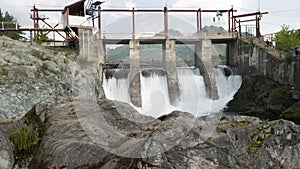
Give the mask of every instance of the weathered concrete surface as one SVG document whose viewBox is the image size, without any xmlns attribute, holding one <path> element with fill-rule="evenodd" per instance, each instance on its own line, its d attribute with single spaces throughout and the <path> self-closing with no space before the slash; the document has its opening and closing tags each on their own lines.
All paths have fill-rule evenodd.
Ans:
<svg viewBox="0 0 300 169">
<path fill-rule="evenodd" d="M 75 70 L 73 74 L 72 84 L 73 96 L 81 98 L 99 98 L 104 96 L 104 93 L 101 87 L 102 85 L 103 66 L 105 62 L 105 47 L 102 41 L 98 39 L 96 35 L 94 35 L 91 28 L 78 28 L 79 40 L 79 55 L 76 61 L 77 65 L 75 66 Z"/>
<path fill-rule="evenodd" d="M 213 70 L 212 57 L 212 45 L 211 40 L 202 40 L 202 41 L 196 44 L 195 47 L 195 63 L 198 68 L 199 66 L 200 74 L 203 76 L 206 88 L 206 90 L 208 97 L 214 100 L 218 99 L 218 91 L 216 86 L 216 82 Z"/>
<path fill-rule="evenodd" d="M 229 109 L 226 111 L 233 112 L 237 112 L 248 115 L 258 116 L 264 119 L 278 119 L 282 118 L 294 121 L 295 123 L 300 124 L 300 113 L 298 104 L 300 97 L 300 71 L 299 67 L 300 63 L 296 58 L 283 56 L 273 48 L 265 46 L 265 43 L 255 39 L 240 39 L 236 42 L 231 44 L 229 49 L 235 49 L 231 53 L 229 62 L 230 66 L 234 67 L 237 74 L 243 75 L 243 83 L 240 89 L 236 94 L 233 99 L 228 105 Z"/>
<path fill-rule="evenodd" d="M 237 73 L 242 75 L 259 74 L 263 75 L 267 78 L 272 79 L 276 81 L 281 84 L 300 90 L 300 73 L 299 64 L 300 64 L 298 60 L 293 58 L 289 62 L 284 56 L 279 53 L 274 49 L 269 47 L 265 47 L 265 44 L 260 42 L 255 39 L 251 41 L 246 39 L 240 39 L 235 43 L 231 45 L 231 49 L 232 48 L 236 49 L 237 53 L 232 53 L 230 62 L 230 66 L 236 67 L 238 72 Z"/>
<path fill-rule="evenodd" d="M 130 80 L 130 94 L 131 102 L 135 105 L 139 107 L 143 106 L 142 105 L 141 96 L 141 92 L 140 73 L 140 60 L 139 41 L 137 40 L 132 40 L 129 42 L 130 52 L 130 76 L 129 74 Z"/>
<path fill-rule="evenodd" d="M 103 80 L 103 71 L 105 70 L 103 70 L 105 66 L 106 56 L 106 50 L 105 45 L 102 40 L 98 39 L 97 40 L 97 48 L 98 46 L 97 51 L 98 57 L 97 61 L 98 69 L 98 73 L 99 81 L 98 86 L 102 86 Z"/>
<path fill-rule="evenodd" d="M 176 55 L 175 40 L 171 40 L 167 39 L 163 45 L 163 60 L 164 68 L 167 73 L 167 80 L 169 97 L 171 104 L 172 104 L 179 100 L 180 98 L 180 93 L 178 83 L 178 76 L 176 68 L 177 67 L 176 60 Z"/>
</svg>

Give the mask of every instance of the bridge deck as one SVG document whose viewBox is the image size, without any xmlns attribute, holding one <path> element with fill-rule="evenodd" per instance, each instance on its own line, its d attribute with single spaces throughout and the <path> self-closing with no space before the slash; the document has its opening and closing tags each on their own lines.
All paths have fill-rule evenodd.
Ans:
<svg viewBox="0 0 300 169">
<path fill-rule="evenodd" d="M 219 34 L 204 34 L 200 36 L 181 36 L 175 37 L 177 36 L 172 36 L 168 37 L 168 39 L 172 39 L 176 41 L 176 44 L 194 44 L 202 40 L 208 39 L 212 40 L 212 43 L 225 43 L 237 40 L 237 35 L 234 33 L 221 33 Z M 140 36 L 142 37 L 135 37 L 135 39 L 140 41 L 140 44 L 164 44 L 167 39 L 163 36 L 144 37 Z M 102 39 L 104 44 L 129 44 L 129 41 L 133 39 L 131 38 L 117 38 L 111 37 L 113 38 L 108 38 Z"/>
</svg>

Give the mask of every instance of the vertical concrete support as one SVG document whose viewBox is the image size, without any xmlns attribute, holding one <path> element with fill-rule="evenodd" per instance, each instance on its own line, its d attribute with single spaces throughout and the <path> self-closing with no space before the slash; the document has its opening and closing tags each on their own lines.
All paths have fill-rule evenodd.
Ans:
<svg viewBox="0 0 300 169">
<path fill-rule="evenodd" d="M 98 84 L 100 86 L 102 86 L 103 80 L 103 69 L 105 66 L 106 54 L 106 50 L 105 45 L 101 39 L 97 38 L 96 42 L 97 42 L 95 47 L 97 54 L 97 63 L 98 67 L 97 70 L 99 79 Z"/>
<path fill-rule="evenodd" d="M 180 93 L 178 83 L 178 77 L 176 67 L 177 66 L 176 61 L 176 55 L 175 40 L 171 40 L 167 39 L 163 45 L 163 60 L 164 68 L 167 73 L 167 80 L 168 88 L 170 103 L 172 104 L 180 99 Z"/>
<path fill-rule="evenodd" d="M 129 44 L 130 50 L 130 89 L 130 98 L 132 103 L 136 106 L 140 107 L 142 106 L 141 95 L 140 73 L 140 61 L 139 44 L 139 40 L 138 40 L 132 39 L 134 40 L 130 40 Z"/>
<path fill-rule="evenodd" d="M 219 98 L 218 95 L 218 91 L 216 86 L 216 82 L 213 69 L 212 60 L 212 44 L 211 40 L 203 40 L 196 43 L 195 48 L 195 63 L 198 68 L 199 68 L 200 72 L 203 76 L 206 88 L 206 90 L 208 97 L 214 100 L 216 100 Z"/>
<path fill-rule="evenodd" d="M 80 56 L 83 56 L 88 59 L 94 58 L 95 56 L 94 50 L 90 50 L 92 49 L 94 43 L 95 43 L 93 35 L 92 28 L 80 28 L 78 29 L 79 45 L 79 52 Z"/>
<path fill-rule="evenodd" d="M 93 34 L 92 29 L 93 28 L 79 28 L 78 30 L 79 42 L 79 55 L 77 59 L 77 63 L 80 67 L 81 71 L 80 74 L 81 73 L 85 76 L 83 81 L 78 83 L 78 87 L 85 90 L 81 90 L 86 93 L 81 93 L 82 96 L 88 97 L 99 98 L 104 96 L 104 93 L 101 88 L 102 84 L 103 63 L 105 63 L 105 49 L 102 42 L 97 36 Z"/>
<path fill-rule="evenodd" d="M 296 60 L 296 62 L 294 62 L 294 85 L 296 89 L 300 90 L 300 66 L 299 61 Z"/>
<path fill-rule="evenodd" d="M 237 46 L 236 42 L 232 42 L 227 44 L 226 55 L 226 62 L 228 63 L 225 63 L 229 66 L 237 66 L 238 63 L 237 62 L 238 57 L 237 50 Z"/>
</svg>

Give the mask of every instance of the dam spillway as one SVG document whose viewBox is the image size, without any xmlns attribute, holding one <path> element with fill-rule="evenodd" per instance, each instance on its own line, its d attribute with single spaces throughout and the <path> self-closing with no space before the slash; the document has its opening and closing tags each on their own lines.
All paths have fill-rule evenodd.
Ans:
<svg viewBox="0 0 300 169">
<path fill-rule="evenodd" d="M 142 69 L 139 74 L 141 82 L 141 95 L 142 107 L 135 107 L 139 112 L 149 116 L 158 117 L 162 115 L 167 114 L 175 110 L 179 110 L 191 113 L 195 116 L 202 116 L 221 111 L 226 108 L 226 104 L 231 100 L 240 87 L 242 82 L 241 76 L 228 73 L 228 67 L 222 66 L 214 68 L 213 72 L 216 78 L 216 84 L 218 91 L 219 98 L 214 100 L 209 97 L 207 93 L 203 77 L 199 72 L 198 68 L 194 67 L 177 67 L 178 79 L 178 83 L 180 94 L 179 98 L 172 104 L 171 104 L 168 93 L 167 75 L 163 69 Z M 106 69 L 103 74 L 103 86 L 105 94 L 108 99 L 121 101 L 130 103 L 130 87 L 129 69 Z"/>
</svg>

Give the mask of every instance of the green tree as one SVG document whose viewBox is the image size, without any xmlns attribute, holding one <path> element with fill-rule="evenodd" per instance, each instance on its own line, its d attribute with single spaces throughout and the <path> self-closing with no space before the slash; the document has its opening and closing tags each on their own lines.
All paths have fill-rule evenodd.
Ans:
<svg viewBox="0 0 300 169">
<path fill-rule="evenodd" d="M 40 44 L 44 42 L 50 42 L 53 40 L 49 38 L 44 31 L 39 31 L 36 41 L 39 45 Z"/>
<path fill-rule="evenodd" d="M 291 48 L 300 47 L 300 42 L 299 35 L 298 31 L 291 29 L 290 28 L 290 27 L 286 25 L 282 25 L 281 27 L 281 31 L 278 32 L 277 31 L 275 40 L 276 44 L 276 50 L 277 50 L 282 53 L 286 56 L 290 56 L 290 50 Z"/>
<path fill-rule="evenodd" d="M 17 26 L 13 23 L 17 23 L 16 17 L 15 19 L 11 14 L 10 14 L 6 11 L 3 15 L 1 8 L 0 9 L 0 28 L 1 30 L 3 25 L 5 29 L 6 28 L 14 28 Z M 23 32 L 19 31 L 7 31 L 5 32 L 0 32 L 0 36 L 4 36 L 2 35 L 9 37 L 13 39 L 19 40 L 23 38 L 23 36 L 22 38 Z M 18 29 L 20 26 L 18 23 L 17 25 Z"/>
</svg>

